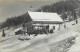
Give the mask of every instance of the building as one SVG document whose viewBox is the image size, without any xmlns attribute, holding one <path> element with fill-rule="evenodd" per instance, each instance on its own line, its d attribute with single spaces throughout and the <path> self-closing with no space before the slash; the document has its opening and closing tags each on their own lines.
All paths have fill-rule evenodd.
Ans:
<svg viewBox="0 0 80 52">
<path fill-rule="evenodd" d="M 62 17 L 58 17 L 60 16 L 56 13 L 43 12 L 28 12 L 28 14 L 32 20 L 31 23 L 31 25 L 27 26 L 27 31 L 29 31 L 33 30 L 34 28 L 37 29 L 46 29 L 44 28 L 49 27 L 48 31 L 49 30 L 52 29 L 56 31 L 56 30 L 60 30 L 61 25 L 64 21 L 60 18 Z M 28 24 L 29 24 L 29 23 L 28 22 Z M 29 30 L 29 29 L 30 29 L 31 30 Z"/>
</svg>

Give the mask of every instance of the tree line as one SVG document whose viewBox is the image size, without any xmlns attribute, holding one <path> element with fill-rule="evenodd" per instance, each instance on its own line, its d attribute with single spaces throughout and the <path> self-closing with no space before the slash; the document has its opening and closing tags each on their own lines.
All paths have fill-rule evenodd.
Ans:
<svg viewBox="0 0 80 52">
<path fill-rule="evenodd" d="M 76 0 L 77 1 L 71 0 L 67 1 L 62 1 L 49 5 L 42 6 L 42 7 L 34 11 L 41 12 L 41 11 L 46 12 L 55 12 L 59 14 L 69 11 L 73 12 L 74 10 L 75 9 L 79 7 L 76 2 L 80 3 Z M 8 27 L 20 25 L 23 23 L 26 23 L 31 21 L 32 20 L 28 14 L 29 13 L 25 13 L 25 14 L 19 16 L 8 18 L 7 18 L 5 22 L 3 22 L 0 26 L 0 28 Z"/>
</svg>

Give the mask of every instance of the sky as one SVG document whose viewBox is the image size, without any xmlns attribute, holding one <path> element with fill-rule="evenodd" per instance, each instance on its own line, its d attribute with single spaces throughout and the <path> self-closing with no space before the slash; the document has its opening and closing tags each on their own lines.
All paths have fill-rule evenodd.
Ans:
<svg viewBox="0 0 80 52">
<path fill-rule="evenodd" d="M 33 10 L 35 10 L 41 7 L 42 6 L 47 5 L 51 5 L 49 4 L 55 3 L 61 0 L 5 0 L 7 1 L 3 0 L 0 0 L 0 22 L 2 22 L 6 20 L 8 18 L 18 16 L 24 14 L 28 11 L 30 11 L 30 6 L 34 7 L 33 8 Z"/>
</svg>

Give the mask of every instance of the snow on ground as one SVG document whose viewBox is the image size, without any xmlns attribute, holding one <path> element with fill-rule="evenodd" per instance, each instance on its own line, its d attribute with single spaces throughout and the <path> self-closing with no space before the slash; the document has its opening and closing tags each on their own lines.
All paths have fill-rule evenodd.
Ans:
<svg viewBox="0 0 80 52">
<path fill-rule="evenodd" d="M 73 46 L 69 49 L 70 50 L 66 52 L 80 52 L 80 35 L 76 38 L 75 43 L 76 44 L 72 45 Z"/>
<path fill-rule="evenodd" d="M 66 52 L 80 52 L 80 33 L 79 36 L 76 38 L 75 43 L 69 50 L 69 51 Z M 79 22 L 78 26 L 77 29 L 78 27 L 77 31 L 80 32 L 80 19 L 78 20 Z"/>
<path fill-rule="evenodd" d="M 49 50 L 47 49 L 49 49 L 47 45 L 57 42 L 70 37 L 72 36 L 76 36 L 77 35 L 78 37 L 79 33 L 78 31 L 77 33 L 77 25 L 72 25 L 74 26 L 70 25 L 74 23 L 74 21 L 66 23 L 67 25 L 67 29 L 61 29 L 61 30 L 56 32 L 52 34 L 47 34 L 46 36 L 46 34 L 35 36 L 35 37 L 31 35 L 30 37 L 33 38 L 31 40 L 27 40 L 23 41 L 18 40 L 19 36 L 11 36 L 1 39 L 3 40 L 5 40 L 1 42 L 0 40 L 1 45 L 0 47 L 2 48 L 2 51 L 0 51 L 1 52 L 33 52 L 34 49 L 34 52 L 40 52 L 38 51 L 43 52 L 49 52 Z M 9 31 L 11 30 L 7 31 L 9 35 L 14 34 L 15 29 L 14 31 Z M 77 43 L 79 39 L 80 40 L 79 38 L 76 38 Z M 76 44 L 78 45 L 79 43 Z M 74 48 L 69 48 L 72 49 Z M 74 45 L 73 47 L 75 47 Z M 26 36 L 25 35 L 25 37 L 26 37 Z M 12 39 L 12 37 L 13 37 L 13 38 Z M 6 41 L 6 39 L 7 39 L 7 40 Z M 78 39 L 78 40 L 77 41 L 77 39 Z M 38 50 L 38 48 L 39 48 L 39 49 Z M 78 47 L 78 46 L 77 46 L 77 47 Z"/>
</svg>

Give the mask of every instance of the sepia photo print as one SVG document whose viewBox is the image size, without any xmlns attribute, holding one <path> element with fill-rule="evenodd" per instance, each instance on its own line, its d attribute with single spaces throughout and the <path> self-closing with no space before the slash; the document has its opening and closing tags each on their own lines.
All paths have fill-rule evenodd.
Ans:
<svg viewBox="0 0 80 52">
<path fill-rule="evenodd" d="M 80 0 L 0 0 L 0 52 L 80 52 Z"/>
</svg>

